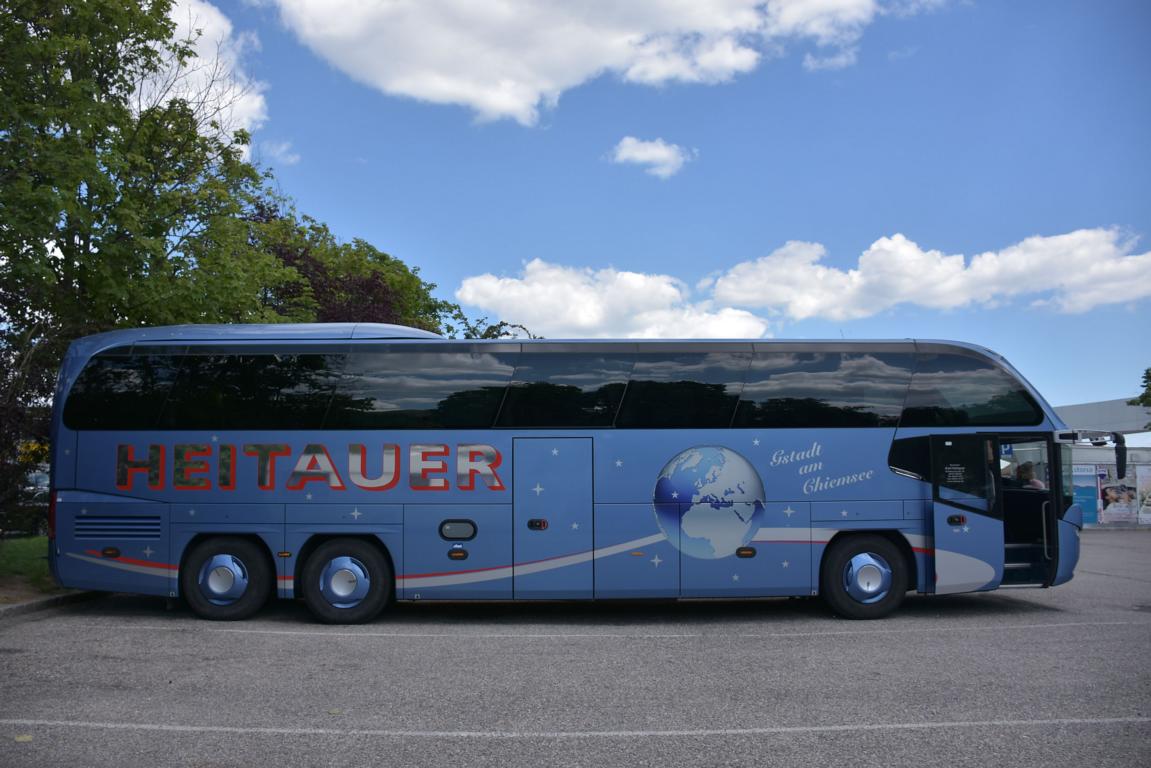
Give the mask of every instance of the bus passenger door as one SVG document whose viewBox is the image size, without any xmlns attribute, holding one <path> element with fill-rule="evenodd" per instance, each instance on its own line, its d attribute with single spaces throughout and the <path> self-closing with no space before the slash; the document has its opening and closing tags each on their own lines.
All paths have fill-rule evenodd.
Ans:
<svg viewBox="0 0 1151 768">
<path fill-rule="evenodd" d="M 1004 568 L 1004 528 L 1001 509 L 995 490 L 998 471 L 998 452 L 995 439 L 989 435 L 934 435 L 931 440 L 933 497 L 933 525 L 935 570 L 934 593 L 943 594 L 994 589 L 1002 582 Z"/>
<path fill-rule="evenodd" d="M 514 496 L 513 531 L 514 553 L 514 596 L 518 599 L 572 599 L 591 598 L 593 594 L 593 501 L 592 438 L 515 438 L 514 443 Z"/>
<path fill-rule="evenodd" d="M 1046 435 L 999 435 L 1002 491 L 1001 495 L 1005 535 L 1005 564 L 1004 583 L 1020 586 L 1046 586 L 1055 579 L 1060 555 L 1059 536 L 1060 521 L 1056 514 L 1056 498 L 1053 494 L 1058 480 L 1052 476 L 1050 459 L 1052 447 Z"/>
</svg>

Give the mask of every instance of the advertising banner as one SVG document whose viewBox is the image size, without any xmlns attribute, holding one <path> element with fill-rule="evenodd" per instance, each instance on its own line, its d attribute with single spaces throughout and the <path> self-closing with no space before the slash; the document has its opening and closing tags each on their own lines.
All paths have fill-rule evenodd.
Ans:
<svg viewBox="0 0 1151 768">
<path fill-rule="evenodd" d="M 1137 516 L 1139 525 L 1151 525 L 1151 465 L 1139 465 L 1136 467 L 1137 473 L 1137 479 L 1136 484 L 1139 507 Z"/>
<path fill-rule="evenodd" d="M 1101 506 L 1096 465 L 1092 464 L 1074 464 L 1072 477 L 1074 502 L 1078 504 L 1083 511 L 1083 524 L 1092 525 L 1099 523 L 1099 507 Z"/>
<path fill-rule="evenodd" d="M 1100 501 L 1099 524 L 1133 524 L 1137 522 L 1138 503 L 1136 499 L 1135 467 L 1129 465 L 1125 478 L 1117 478 L 1116 465 L 1097 465 L 1097 476 L 1099 480 L 1099 497 Z"/>
</svg>

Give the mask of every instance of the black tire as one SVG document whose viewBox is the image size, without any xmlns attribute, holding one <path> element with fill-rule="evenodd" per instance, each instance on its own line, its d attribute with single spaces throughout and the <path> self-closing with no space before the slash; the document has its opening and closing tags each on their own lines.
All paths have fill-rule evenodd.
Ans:
<svg viewBox="0 0 1151 768">
<path fill-rule="evenodd" d="M 300 591 L 310 611 L 318 621 L 329 624 L 355 624 L 369 622 L 379 614 L 389 600 L 393 590 L 393 575 L 386 558 L 377 546 L 362 540 L 347 538 L 327 541 L 317 547 L 309 556 L 302 569 Z M 341 604 L 330 590 L 326 594 L 322 584 L 330 564 L 342 558 L 349 558 L 358 581 L 366 578 L 364 585 L 366 593 L 352 603 Z M 349 572 L 337 565 L 333 567 L 336 572 Z M 334 572 L 328 572 L 329 583 Z"/>
<path fill-rule="evenodd" d="M 876 619 L 885 617 L 896 609 L 903 602 L 908 586 L 908 566 L 902 551 L 888 539 L 874 534 L 850 534 L 837 537 L 826 551 L 821 565 L 820 591 L 823 598 L 832 611 L 843 617 L 851 619 Z M 866 562 L 867 555 L 878 563 L 888 566 L 890 577 L 890 583 L 886 590 L 881 590 L 866 600 L 852 594 L 844 582 L 856 556 L 864 556 L 864 560 L 854 562 Z M 873 571 L 882 574 L 882 567 Z"/>
<path fill-rule="evenodd" d="M 199 542 L 186 557 L 179 576 L 181 593 L 193 612 L 201 618 L 212 620 L 241 620 L 251 617 L 264 606 L 271 595 L 274 581 L 272 568 L 267 553 L 258 545 L 249 540 L 236 537 L 218 537 Z M 202 575 L 212 562 L 223 563 L 216 558 L 229 558 L 229 567 L 243 574 L 244 587 L 236 594 L 213 594 Z"/>
</svg>

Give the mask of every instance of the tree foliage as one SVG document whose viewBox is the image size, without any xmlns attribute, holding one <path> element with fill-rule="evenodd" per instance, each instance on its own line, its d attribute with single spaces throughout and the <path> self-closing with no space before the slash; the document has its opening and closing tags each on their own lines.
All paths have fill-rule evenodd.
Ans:
<svg viewBox="0 0 1151 768">
<path fill-rule="evenodd" d="M 254 299 L 261 285 L 291 274 L 271 255 L 251 245 L 242 216 L 262 194 L 263 178 L 243 157 L 248 138 L 242 131 L 228 137 L 203 131 L 204 113 L 214 107 L 157 93 L 151 104 L 138 97 L 150 77 L 168 78 L 167 69 L 184 65 L 192 54 L 188 41 L 172 41 L 167 0 L 143 3 L 127 0 L 72 3 L 56 2 L 13 3 L 0 18 L 0 159 L 0 246 L 4 292 L 0 300 L 3 321 L 14 329 L 45 329 L 37 336 L 67 338 L 120 325 L 272 319 Z"/>
<path fill-rule="evenodd" d="M 1143 374 L 1142 379 L 1143 392 L 1135 398 L 1128 401 L 1128 405 L 1137 406 L 1141 406 L 1145 408 L 1151 409 L 1151 368 L 1146 368 Z M 1151 421 L 1145 425 L 1146 429 L 1151 430 Z"/>
<path fill-rule="evenodd" d="M 486 317 L 470 319 L 458 305 L 450 304 L 444 326 L 444 334 L 452 338 L 459 338 L 488 340 L 518 338 L 539 339 L 544 338 L 531 332 L 526 326 L 505 321 L 492 321 Z"/>
<path fill-rule="evenodd" d="M 286 316 L 309 312 L 317 322 L 371 322 L 407 325 L 439 333 L 444 330 L 443 319 L 459 308 L 453 304 L 433 297 L 434 286 L 420 279 L 418 268 L 410 267 L 360 238 L 348 243 L 339 241 L 327 226 L 307 216 L 299 216 L 289 208 L 269 199 L 258 206 L 252 217 L 252 234 L 258 248 L 274 255 L 280 263 L 294 271 L 282 284 L 268 286 L 262 300 L 265 307 Z"/>
</svg>

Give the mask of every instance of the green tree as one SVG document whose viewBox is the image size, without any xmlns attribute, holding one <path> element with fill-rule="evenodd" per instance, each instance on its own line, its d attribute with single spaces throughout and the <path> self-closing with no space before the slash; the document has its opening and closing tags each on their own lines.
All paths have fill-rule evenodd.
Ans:
<svg viewBox="0 0 1151 768">
<path fill-rule="evenodd" d="M 482 318 L 470 319 L 457 304 L 433 296 L 436 286 L 423 280 L 417 267 L 411 267 L 359 238 L 348 243 L 340 242 L 326 225 L 308 216 L 299 216 L 287 202 L 269 197 L 252 214 L 252 234 L 258 247 L 275 255 L 280 262 L 295 271 L 285 284 L 268 287 L 263 296 L 265 307 L 287 315 L 313 312 L 317 322 L 371 322 L 399 324 L 423 329 L 455 338 L 494 339 L 517 337 L 539 338 L 522 325 Z"/>
<path fill-rule="evenodd" d="M 268 286 L 262 301 L 268 309 L 283 314 L 313 313 L 317 322 L 371 322 L 401 324 L 440 333 L 444 330 L 444 319 L 459 308 L 455 305 L 433 297 L 434 286 L 420 278 L 418 268 L 409 266 L 362 239 L 340 242 L 326 225 L 308 216 L 299 216 L 282 202 L 269 199 L 259 206 L 252 217 L 252 235 L 258 248 L 274 255 L 279 262 L 292 271 L 283 284 Z"/>
<path fill-rule="evenodd" d="M 73 1 L 0 3 L 0 163 L 0 273 L 5 287 L 0 312 L 12 330 L 50 326 L 53 335 L 67 338 L 116 326 L 172 322 L 278 319 L 255 300 L 261 286 L 291 273 L 271 255 L 252 245 L 242 216 L 263 194 L 263 177 L 244 157 L 247 134 L 205 130 L 205 115 L 219 112 L 217 106 L 164 97 L 171 89 L 148 88 L 150 78 L 166 79 L 193 56 L 188 41 L 172 41 L 168 1 L 106 0 Z M 154 94 L 151 104 L 140 94 Z"/>
<path fill-rule="evenodd" d="M 1143 391 L 1140 395 L 1133 399 L 1128 401 L 1128 405 L 1137 406 L 1141 406 L 1145 408 L 1151 409 L 1151 367 L 1144 370 L 1142 379 Z M 1151 421 L 1144 428 L 1151 430 Z"/>
<path fill-rule="evenodd" d="M 503 321 L 492 321 L 486 317 L 474 319 L 469 318 L 458 305 L 450 304 L 444 323 L 444 334 L 452 338 L 479 339 L 489 340 L 525 337 L 529 339 L 540 339 L 544 338 L 533 333 L 524 325 Z"/>
</svg>

